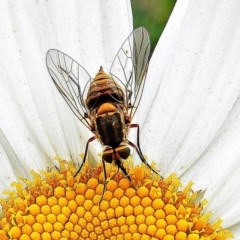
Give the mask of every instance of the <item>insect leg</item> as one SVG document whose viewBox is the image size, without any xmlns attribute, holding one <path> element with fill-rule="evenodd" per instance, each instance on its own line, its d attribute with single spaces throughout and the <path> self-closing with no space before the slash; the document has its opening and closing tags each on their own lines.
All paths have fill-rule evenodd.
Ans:
<svg viewBox="0 0 240 240">
<path fill-rule="evenodd" d="M 128 179 L 131 183 L 131 179 L 127 171 L 120 160 L 119 160 L 115 161 L 115 162 L 119 169 L 120 168 L 124 174 Z"/>
<path fill-rule="evenodd" d="M 137 128 L 137 146 L 142 156 L 143 156 L 143 154 L 140 147 L 140 139 L 139 141 L 140 137 L 139 139 L 140 131 L 140 129 L 138 124 L 130 124 L 130 128 Z"/>
<path fill-rule="evenodd" d="M 107 174 L 106 170 L 105 161 L 104 160 L 102 161 L 103 165 L 104 179 L 104 186 L 102 195 L 99 203 L 101 203 L 101 202 L 103 199 L 104 194 L 106 190 L 107 184 Z"/>
<path fill-rule="evenodd" d="M 151 167 L 144 157 L 141 151 L 138 147 L 139 146 L 137 146 L 133 143 L 128 140 L 127 140 L 129 145 L 134 148 L 137 152 L 142 162 L 150 169 L 156 174 L 159 175 L 159 173 Z"/>
<path fill-rule="evenodd" d="M 85 163 L 88 151 L 88 149 L 89 143 L 96 139 L 96 136 L 94 136 L 90 138 L 87 142 L 86 146 L 83 160 L 81 165 L 78 170 L 75 174 L 74 176 L 75 178 L 80 171 L 84 164 Z"/>
</svg>

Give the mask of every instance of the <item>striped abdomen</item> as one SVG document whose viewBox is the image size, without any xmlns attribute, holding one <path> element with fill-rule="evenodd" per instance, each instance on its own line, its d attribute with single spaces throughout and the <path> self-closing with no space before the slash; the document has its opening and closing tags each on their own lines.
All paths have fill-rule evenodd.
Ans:
<svg viewBox="0 0 240 240">
<path fill-rule="evenodd" d="M 103 71 L 102 67 L 101 66 L 99 71 L 93 80 L 91 84 L 87 95 L 86 104 L 89 110 L 96 108 L 102 104 L 108 102 L 124 103 L 124 93 L 120 86 L 108 75 Z"/>
</svg>

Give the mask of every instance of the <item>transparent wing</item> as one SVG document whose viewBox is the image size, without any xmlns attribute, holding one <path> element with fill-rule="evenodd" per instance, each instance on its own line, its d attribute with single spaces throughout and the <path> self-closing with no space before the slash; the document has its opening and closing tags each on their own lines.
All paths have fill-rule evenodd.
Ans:
<svg viewBox="0 0 240 240">
<path fill-rule="evenodd" d="M 134 30 L 128 37 L 124 42 L 118 52 L 114 59 L 110 71 L 110 75 L 114 78 L 112 79 L 117 79 L 125 90 L 126 95 L 126 99 L 129 109 L 129 115 L 132 119 L 140 102 L 145 82 L 146 75 L 148 66 L 150 51 L 150 40 L 149 35 L 146 29 L 141 27 Z"/>
<path fill-rule="evenodd" d="M 47 53 L 46 58 L 46 64 L 50 75 L 56 87 L 68 105 L 79 120 L 86 126 L 91 130 L 91 125 L 89 119 L 85 117 L 88 112 L 84 101 L 85 97 L 84 95 L 87 84 L 90 83 L 91 79 L 90 75 L 88 73 L 83 67 L 70 57 L 62 52 L 54 49 L 50 49 Z"/>
</svg>

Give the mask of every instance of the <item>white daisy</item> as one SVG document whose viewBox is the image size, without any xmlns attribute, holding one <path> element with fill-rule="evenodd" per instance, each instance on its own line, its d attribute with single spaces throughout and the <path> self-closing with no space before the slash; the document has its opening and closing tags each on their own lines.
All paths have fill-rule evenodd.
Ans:
<svg viewBox="0 0 240 240">
<path fill-rule="evenodd" d="M 237 1 L 198 1 L 182 0 L 177 3 L 166 28 L 151 58 L 143 96 L 136 116 L 141 127 L 141 143 L 143 152 L 148 156 L 149 162 L 154 161 L 161 174 L 166 177 L 173 172 L 179 174 L 185 186 L 189 180 L 194 181 L 194 188 L 201 191 L 209 203 L 204 209 L 206 219 L 209 211 L 214 212 L 207 221 L 214 224 L 220 217 L 223 221 L 222 226 L 231 230 L 235 239 L 240 239 L 239 188 L 238 140 L 240 136 L 239 105 L 238 97 L 240 90 L 238 65 L 240 57 L 239 51 L 240 39 L 239 15 L 240 5 Z M 48 49 L 55 48 L 67 53 L 87 69 L 93 77 L 101 65 L 108 70 L 120 45 L 132 30 L 132 19 L 130 2 L 113 1 L 109 2 L 83 1 L 50 1 L 26 2 L 2 1 L 0 9 L 0 54 L 1 77 L 0 82 L 0 144 L 1 175 L 0 190 L 9 189 L 10 184 L 20 176 L 29 178 L 31 169 L 37 171 L 56 165 L 55 157 L 59 156 L 64 159 L 80 162 L 78 155 L 84 151 L 86 141 L 92 135 L 74 116 L 56 90 L 48 74 L 45 64 L 45 56 Z M 28 239 L 22 232 L 34 234 L 37 229 L 27 221 L 30 228 L 21 226 L 21 230 L 14 227 L 8 237 Z M 56 233 L 57 226 L 48 223 L 43 226 L 45 239 L 61 236 Z M 47 208 L 40 213 L 37 206 L 21 210 L 31 212 L 39 224 L 44 218 L 43 213 L 49 214 Z M 150 224 L 140 229 L 147 236 L 156 236 L 157 230 Z M 89 150 L 96 160 L 100 151 L 99 145 L 95 142 Z M 46 202 L 50 207 L 52 202 L 44 197 L 37 196 L 35 201 L 44 207 Z M 64 190 L 60 185 L 54 192 L 54 196 L 61 198 Z M 78 199 L 70 189 L 66 188 L 68 200 Z M 174 228 L 161 235 L 167 240 L 170 234 L 176 234 Z M 22 220 L 22 213 L 14 218 L 14 226 Z M 67 235 L 66 229 L 61 230 L 64 237 L 74 239 L 75 235 Z M 193 234 L 199 229 L 194 224 L 187 227 L 188 231 L 194 229 Z M 72 180 L 66 174 L 68 188 Z M 185 239 L 199 239 L 194 234 Z M 168 179 L 170 186 L 175 178 L 171 177 Z M 98 186 L 93 183 L 96 196 Z M 138 196 L 147 197 L 141 192 L 137 192 Z M 224 233 L 218 239 L 226 239 Z M 34 182 L 40 181 L 35 174 Z M 72 212 L 77 209 L 68 205 Z M 133 171 L 132 176 L 139 176 Z M 108 190 L 113 190 L 109 185 Z"/>
</svg>

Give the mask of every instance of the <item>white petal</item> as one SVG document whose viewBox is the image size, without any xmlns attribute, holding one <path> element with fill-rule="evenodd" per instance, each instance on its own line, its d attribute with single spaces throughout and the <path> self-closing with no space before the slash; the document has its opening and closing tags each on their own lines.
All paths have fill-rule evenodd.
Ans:
<svg viewBox="0 0 240 240">
<path fill-rule="evenodd" d="M 50 48 L 56 48 L 67 53 L 82 64 L 93 77 L 101 64 L 108 69 L 113 58 L 124 38 L 128 35 L 132 28 L 131 6 L 129 1 L 111 1 L 107 2 L 85 1 L 58 1 L 26 1 L 2 1 L 0 5 L 0 13 L 1 17 L 0 26 L 0 66 L 1 70 L 0 89 L 0 128 L 8 144 L 4 144 L 4 139 L 0 142 L 6 153 L 2 159 L 6 159 L 6 155 L 10 158 L 5 148 L 11 149 L 17 156 L 20 163 L 12 168 L 16 175 L 30 169 L 41 169 L 52 165 L 51 160 L 57 155 L 69 159 L 77 159 L 79 154 L 84 151 L 86 141 L 91 133 L 78 122 L 55 88 L 47 71 L 45 60 L 46 51 Z"/>
<path fill-rule="evenodd" d="M 240 155 L 239 141 L 240 137 L 240 112 L 239 108 L 240 83 L 239 79 L 240 73 L 240 14 L 240 1 L 189 1 L 177 1 L 172 16 L 151 60 L 144 94 L 140 108 L 147 114 L 146 119 L 140 118 L 142 129 L 141 139 L 143 147 L 143 151 L 150 159 L 158 162 L 158 167 L 164 176 L 174 171 L 183 176 L 184 181 L 194 180 L 196 188 L 206 190 L 206 198 L 212 202 L 208 209 L 219 209 L 219 216 L 223 217 L 227 226 L 240 222 L 239 211 L 233 211 L 239 208 L 239 196 L 238 191 L 240 177 L 238 173 L 240 169 L 239 159 Z M 229 209 L 222 206 L 228 199 Z"/>
</svg>

